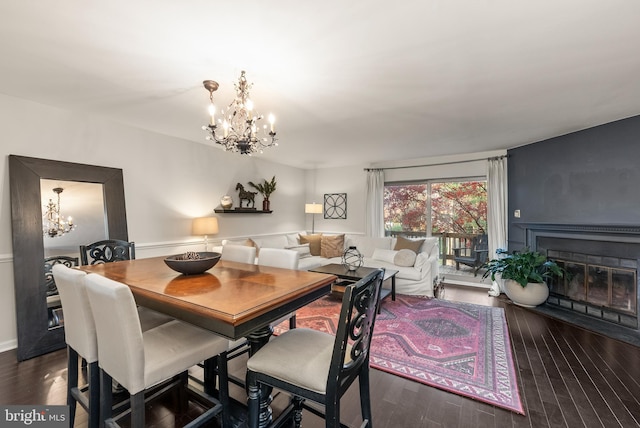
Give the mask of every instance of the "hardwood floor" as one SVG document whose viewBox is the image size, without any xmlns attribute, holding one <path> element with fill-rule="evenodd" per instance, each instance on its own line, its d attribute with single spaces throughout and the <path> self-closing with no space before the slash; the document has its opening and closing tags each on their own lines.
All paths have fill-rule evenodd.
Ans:
<svg viewBox="0 0 640 428">
<path fill-rule="evenodd" d="M 371 371 L 371 393 L 374 409 L 373 420 L 377 428 L 416 427 L 624 427 L 640 427 L 640 348 L 608 338 L 510 304 L 503 298 L 491 298 L 484 289 L 447 285 L 444 297 L 448 300 L 505 307 L 522 400 L 526 415 L 524 416 L 375 370 Z M 66 355 L 64 350 L 18 363 L 13 350 L 0 354 L 0 404 L 65 404 Z M 184 423 L 202 411 L 195 405 L 190 406 L 189 411 L 176 421 L 171 411 L 174 407 L 172 399 L 163 399 L 147 407 L 147 426 L 169 427 Z M 342 422 L 353 428 L 361 425 L 357 382 L 342 399 Z M 323 420 L 307 412 L 302 419 L 306 428 L 324 427 Z M 243 360 L 237 359 L 232 362 L 231 371 L 238 376 L 243 375 Z M 86 413 L 79 409 L 75 426 L 86 427 Z M 232 395 L 240 401 L 244 400 L 243 389 L 233 386 Z M 274 411 L 286 400 L 285 396 L 275 396 Z"/>
</svg>

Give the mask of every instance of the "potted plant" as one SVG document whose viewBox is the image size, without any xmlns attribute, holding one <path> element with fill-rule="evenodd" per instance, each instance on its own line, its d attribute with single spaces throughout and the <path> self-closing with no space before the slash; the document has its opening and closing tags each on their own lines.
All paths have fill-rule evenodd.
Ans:
<svg viewBox="0 0 640 428">
<path fill-rule="evenodd" d="M 270 203 L 269 198 L 272 193 L 276 190 L 276 185 L 275 176 L 273 176 L 270 182 L 263 178 L 263 183 L 256 184 L 250 181 L 248 184 L 257 190 L 263 197 L 263 211 L 270 211 Z"/>
<path fill-rule="evenodd" d="M 549 294 L 549 290 L 545 280 L 555 276 L 561 278 L 568 274 L 566 270 L 539 252 L 533 252 L 526 248 L 521 251 L 516 251 L 510 254 L 503 250 L 497 250 L 496 254 L 504 254 L 504 257 L 493 259 L 485 263 L 483 267 L 485 271 L 483 278 L 490 276 L 493 281 L 498 274 L 504 281 L 505 293 L 517 305 L 528 307 L 534 307 L 546 301 Z"/>
</svg>

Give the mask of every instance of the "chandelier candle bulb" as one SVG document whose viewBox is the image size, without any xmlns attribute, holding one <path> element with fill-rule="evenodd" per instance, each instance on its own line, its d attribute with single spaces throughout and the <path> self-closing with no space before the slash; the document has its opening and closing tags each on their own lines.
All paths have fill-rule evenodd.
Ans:
<svg viewBox="0 0 640 428">
<path fill-rule="evenodd" d="M 273 114 L 269 114 L 269 118 L 268 118 L 270 125 L 270 130 L 273 134 L 274 131 L 275 125 L 275 117 Z"/>
<path fill-rule="evenodd" d="M 215 126 L 215 106 L 212 104 L 211 104 L 208 109 L 209 110 L 210 118 L 210 124 L 214 126 Z"/>
</svg>

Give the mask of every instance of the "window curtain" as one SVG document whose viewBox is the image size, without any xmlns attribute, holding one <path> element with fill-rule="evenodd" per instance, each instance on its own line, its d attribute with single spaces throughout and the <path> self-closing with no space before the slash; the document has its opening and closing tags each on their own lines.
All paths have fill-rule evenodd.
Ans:
<svg viewBox="0 0 640 428">
<path fill-rule="evenodd" d="M 369 169 L 367 173 L 366 200 L 366 207 L 365 230 L 367 236 L 376 237 L 384 237 L 384 219 L 383 208 L 384 186 L 384 171 L 381 169 Z"/>
<path fill-rule="evenodd" d="M 487 210 L 489 259 L 495 258 L 497 249 L 507 249 L 507 221 L 508 217 L 507 206 L 507 156 L 488 159 L 487 181 L 488 185 L 487 194 L 488 203 Z M 503 285 L 494 282 L 491 287 L 489 294 L 493 296 L 499 295 L 504 289 Z"/>
</svg>

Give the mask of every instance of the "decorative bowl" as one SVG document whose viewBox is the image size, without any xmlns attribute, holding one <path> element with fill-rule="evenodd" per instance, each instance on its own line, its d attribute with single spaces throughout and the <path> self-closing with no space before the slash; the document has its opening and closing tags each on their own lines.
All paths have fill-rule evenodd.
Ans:
<svg viewBox="0 0 640 428">
<path fill-rule="evenodd" d="M 164 259 L 165 264 L 170 268 L 185 275 L 192 275 L 201 274 L 210 269 L 219 261 L 221 254 L 216 252 L 191 252 L 169 256 Z"/>
</svg>

